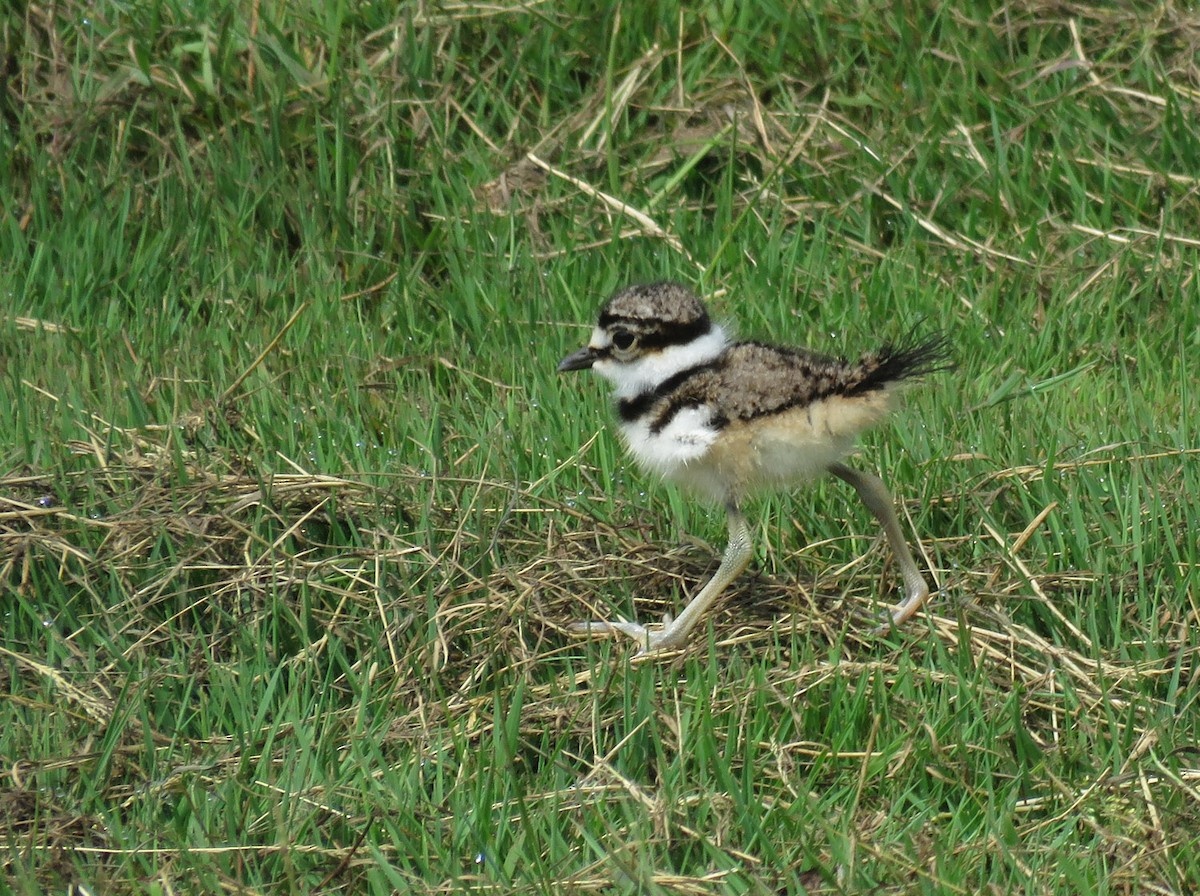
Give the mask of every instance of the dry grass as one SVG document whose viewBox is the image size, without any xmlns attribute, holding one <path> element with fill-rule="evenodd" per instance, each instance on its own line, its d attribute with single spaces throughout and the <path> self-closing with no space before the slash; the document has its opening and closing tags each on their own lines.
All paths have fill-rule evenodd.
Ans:
<svg viewBox="0 0 1200 896">
<path fill-rule="evenodd" d="M 429 477 L 397 472 L 389 489 L 296 471 L 266 480 L 188 459 L 187 487 L 179 487 L 178 457 L 147 434 L 125 433 L 135 445 L 96 456 L 96 471 L 71 483 L 81 507 L 103 504 L 122 508 L 100 519 L 38 501 L 46 483 L 40 476 L 11 477 L 0 483 L 4 587 L 28 600 L 35 566 L 54 573 L 71 591 L 93 597 L 89 625 L 104 627 L 125 651 L 80 677 L 29 654 L 2 649 L 27 683 L 6 682 L 6 691 L 42 691 L 82 725 L 112 725 L 130 661 L 184 651 L 196 660 L 189 674 L 243 661 L 230 646 L 237 628 L 261 629 L 263 616 L 309 604 L 318 636 L 281 661 L 300 670 L 316 668 L 331 637 L 364 657 L 328 683 L 352 695 L 354 676 L 385 676 L 394 695 L 386 737 L 398 748 L 436 756 L 449 729 L 468 743 L 485 744 L 495 733 L 492 680 L 526 689 L 517 727 L 520 738 L 587 745 L 598 730 L 621 727 L 623 709 L 589 704 L 596 671 L 564 669 L 548 681 L 538 667 L 577 650 L 562 634 L 562 625 L 586 612 L 587 595 L 630 591 L 662 598 L 637 601 L 640 616 L 660 614 L 709 573 L 716 559 L 703 548 L 665 549 L 649 532 L 605 525 L 590 515 L 501 482 L 445 476 L 438 484 L 461 501 L 427 509 L 433 522 L 422 534 L 412 530 Z M 1110 843 L 1113 863 L 1139 875 L 1188 845 L 1176 834 L 1180 808 L 1166 808 L 1176 793 L 1191 799 L 1190 818 L 1200 807 L 1200 768 L 1142 761 L 1160 744 L 1153 706 L 1145 701 L 1157 678 L 1196 679 L 1195 603 L 1161 609 L 1158 658 L 1146 661 L 1129 642 L 1120 653 L 1101 653 L 1054 605 L 1063 593 L 1085 594 L 1103 577 L 1083 569 L 1055 575 L 1031 573 L 1019 554 L 1044 512 L 1020 532 L 986 534 L 996 544 L 987 561 L 960 573 L 943 572 L 943 595 L 895 648 L 878 644 L 861 624 L 862 609 L 883 589 L 876 548 L 830 575 L 839 593 L 814 592 L 789 574 L 745 576 L 712 619 L 716 655 L 740 655 L 761 668 L 761 678 L 725 681 L 708 699 L 712 719 L 736 720 L 763 694 L 774 712 L 793 715 L 832 681 L 868 682 L 874 687 L 953 684 L 957 673 L 914 664 L 907 657 L 925 637 L 940 644 L 945 657 L 977 669 L 972 700 L 983 706 L 1020 692 L 1024 733 L 1046 754 L 1092 725 L 1133 744 L 1125 762 L 1077 782 L 1054 779 L 1013 807 L 1025 834 L 1078 815 Z M 86 750 L 46 761 L 13 757 L 0 807 L 9 849 L 32 837 L 64 874 L 70 855 L 114 858 L 128 849 L 107 840 L 102 820 L 68 810 L 31 783 L 49 771 L 87 774 L 97 756 Z M 643 806 L 664 838 L 696 839 L 757 866 L 760 860 L 725 843 L 721 830 L 690 828 L 687 804 L 672 804 L 581 749 L 586 776 L 568 791 L 525 794 L 526 805 L 546 802 L 562 812 L 619 798 Z M 159 750 L 207 757 L 200 765 L 179 764 L 165 779 L 110 788 L 108 800 L 133 805 L 147 787 L 169 792 L 191 774 L 213 782 L 236 773 L 243 754 L 230 738 L 184 744 L 175 733 L 144 729 L 132 718 L 108 762 L 136 761 L 148 739 Z M 908 763 L 908 750 L 832 749 L 827 742 L 765 738 L 757 747 L 772 758 L 759 769 L 763 791 L 803 797 L 805 768 L 815 761 L 878 767 L 886 778 Z M 921 879 L 921 860 L 871 839 L 879 809 L 865 807 L 851 825 L 862 832 L 859 847 Z M 655 875 L 654 884 L 675 892 L 707 892 L 728 875 Z M 1051 637 L 1013 619 L 1027 602 L 1038 603 L 1063 624 Z M 809 642 L 825 642 L 836 658 L 795 663 L 785 638 L 788 631 Z M 602 892 L 613 880 L 602 862 L 571 877 L 571 889 Z M 991 744 L 934 744 L 952 766 L 967 774 L 970 753 Z M 1040 468 L 993 472 L 974 496 L 940 496 L 939 502 L 975 500 L 993 483 L 1046 472 Z M 317 852 L 345 873 L 359 862 L 360 844 Z M 891 711 L 917 725 L 927 707 L 897 697 Z M 954 555 L 964 548 L 960 537 L 925 545 L 933 556 Z M 147 553 L 166 542 L 177 562 L 147 567 Z M 333 543 L 329 533 L 336 528 L 357 533 L 353 547 Z M 667 738 L 660 747 L 667 754 L 687 752 L 686 743 Z M 505 558 L 486 565 L 468 559 L 502 551 Z M 382 633 L 386 652 L 366 642 Z M 467 519 L 493 521 L 483 528 L 465 525 Z M 129 595 L 105 606 L 105 594 Z"/>
</svg>

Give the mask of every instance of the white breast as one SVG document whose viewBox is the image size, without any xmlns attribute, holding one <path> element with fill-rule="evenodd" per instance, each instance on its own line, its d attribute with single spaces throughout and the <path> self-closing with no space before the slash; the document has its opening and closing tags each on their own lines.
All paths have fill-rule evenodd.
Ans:
<svg viewBox="0 0 1200 896">
<path fill-rule="evenodd" d="M 673 416 L 666 426 L 654 433 L 644 418 L 622 424 L 622 433 L 629 451 L 638 463 L 645 469 L 668 478 L 676 478 L 683 467 L 703 457 L 709 450 L 720 432 L 711 424 L 712 410 L 706 406 L 696 406 L 682 409 Z"/>
</svg>

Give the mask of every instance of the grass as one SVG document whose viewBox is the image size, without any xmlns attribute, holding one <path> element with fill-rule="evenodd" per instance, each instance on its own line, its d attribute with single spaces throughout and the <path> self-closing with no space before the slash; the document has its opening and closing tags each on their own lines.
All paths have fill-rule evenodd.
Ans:
<svg viewBox="0 0 1200 896">
<path fill-rule="evenodd" d="M 1200 880 L 1198 390 L 1200 145 L 1200 17 L 1184 4 L 704 4 L 687 10 L 578 4 L 82 3 L 24 3 L 3 22 L 0 79 L 0 593 L 0 861 L 12 892 L 1192 893 Z M 868 515 L 837 482 L 755 503 L 756 560 L 677 661 L 631 664 L 627 645 L 569 639 L 563 626 L 597 611 L 652 617 L 680 604 L 715 567 L 723 519 L 641 474 L 624 459 L 596 383 L 555 376 L 555 362 L 583 340 L 599 302 L 620 284 L 669 276 L 696 284 L 743 333 L 849 355 L 918 326 L 950 333 L 959 367 L 915 389 L 892 424 L 866 439 L 860 462 L 888 478 L 941 589 L 929 612 L 893 636 L 872 638 L 855 614 L 897 594 L 897 573 Z"/>
</svg>

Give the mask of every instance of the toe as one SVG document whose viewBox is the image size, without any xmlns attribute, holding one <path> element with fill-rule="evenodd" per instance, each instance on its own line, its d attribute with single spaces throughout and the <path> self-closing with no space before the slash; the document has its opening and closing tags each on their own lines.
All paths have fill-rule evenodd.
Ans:
<svg viewBox="0 0 1200 896">
<path fill-rule="evenodd" d="M 577 634 L 608 636 L 620 634 L 628 637 L 643 645 L 647 642 L 648 633 L 646 628 L 638 623 L 621 620 L 609 621 L 578 621 L 568 625 L 567 630 L 572 633 Z"/>
</svg>

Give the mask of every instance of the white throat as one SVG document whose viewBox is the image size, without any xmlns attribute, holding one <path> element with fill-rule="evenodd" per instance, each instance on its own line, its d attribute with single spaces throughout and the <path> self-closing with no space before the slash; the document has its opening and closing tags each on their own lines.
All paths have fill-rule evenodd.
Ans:
<svg viewBox="0 0 1200 896">
<path fill-rule="evenodd" d="M 615 399 L 631 398 L 651 390 L 681 371 L 713 361 L 725 351 L 729 342 L 728 337 L 721 326 L 714 324 L 708 333 L 684 344 L 671 346 L 628 362 L 622 362 L 611 359 L 597 360 L 593 366 L 594 371 L 613 384 Z"/>
</svg>

